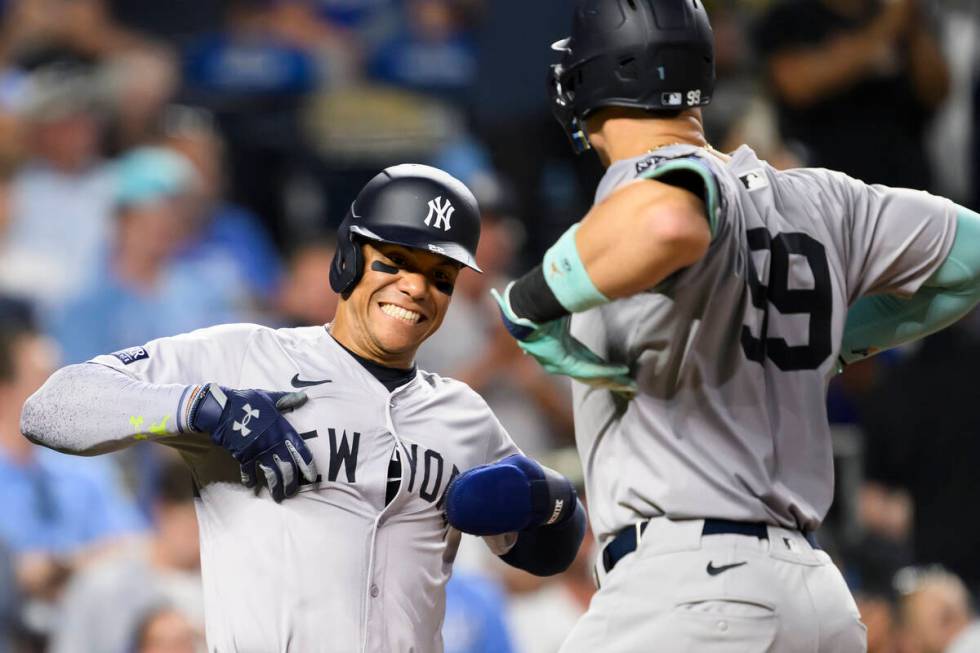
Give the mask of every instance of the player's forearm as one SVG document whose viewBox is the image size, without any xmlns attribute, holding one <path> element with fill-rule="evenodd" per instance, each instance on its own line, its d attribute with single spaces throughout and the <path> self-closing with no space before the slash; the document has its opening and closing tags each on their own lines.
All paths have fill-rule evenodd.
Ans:
<svg viewBox="0 0 980 653">
<path fill-rule="evenodd" d="M 647 180 L 632 184 L 620 190 L 592 209 L 580 223 L 565 233 L 546 255 L 543 263 L 516 282 L 512 294 L 513 305 L 518 315 L 540 322 L 545 322 L 619 298 L 630 296 L 654 287 L 675 272 L 699 260 L 710 245 L 711 233 L 703 201 L 692 193 L 654 180 Z"/>
<path fill-rule="evenodd" d="M 66 367 L 53 374 L 42 387 L 29 398 L 23 407 L 20 426 L 23 434 L 33 442 L 62 452 L 80 455 L 95 455 L 120 449 L 137 441 L 175 435 L 188 431 L 184 410 L 195 387 L 178 384 L 152 384 L 139 381 L 111 368 L 93 363 L 85 363 Z"/>
<path fill-rule="evenodd" d="M 942 265 L 913 297 L 905 299 L 888 295 L 865 297 L 858 301 L 848 312 L 841 350 L 841 357 L 844 362 L 849 363 L 881 351 L 914 341 L 950 325 L 970 312 L 980 301 L 980 215 L 960 207 L 957 217 L 956 235 L 951 251 Z"/>
<path fill-rule="evenodd" d="M 634 183 L 611 196 L 587 214 L 575 236 L 578 253 L 588 275 L 598 290 L 611 299 L 626 297 L 652 288 L 678 270 L 699 260 L 707 249 L 711 237 L 703 201 L 692 193 L 657 181 L 648 180 Z"/>
</svg>

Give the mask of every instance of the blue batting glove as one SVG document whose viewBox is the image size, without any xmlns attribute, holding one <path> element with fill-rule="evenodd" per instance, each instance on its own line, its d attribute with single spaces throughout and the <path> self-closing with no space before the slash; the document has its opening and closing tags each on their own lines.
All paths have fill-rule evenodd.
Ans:
<svg viewBox="0 0 980 653">
<path fill-rule="evenodd" d="M 281 413 L 296 409 L 308 400 L 304 392 L 272 392 L 252 389 L 236 390 L 221 387 L 213 383 L 203 386 L 191 412 L 190 422 L 193 430 L 209 433 L 213 442 L 229 451 L 240 464 L 242 484 L 250 488 L 255 487 L 259 479 L 257 472 L 261 472 L 262 478 L 276 502 L 297 494 L 301 477 L 311 483 L 316 482 L 317 472 L 312 454 L 302 439 Z"/>
<path fill-rule="evenodd" d="M 577 495 L 570 481 L 559 474 L 522 455 L 515 454 L 495 463 L 470 469 L 454 479 L 447 492 L 446 509 L 448 522 L 459 531 L 475 535 L 494 535 L 531 529 L 546 525 L 561 523 L 574 513 L 577 502 Z"/>
<path fill-rule="evenodd" d="M 568 376 L 591 386 L 607 389 L 628 399 L 637 394 L 636 382 L 629 376 L 629 368 L 624 365 L 615 365 L 607 362 L 570 334 L 568 317 L 539 324 L 515 314 L 510 303 L 510 292 L 514 282 L 510 282 L 502 294 L 492 289 L 491 294 L 499 305 L 504 325 L 524 352 L 535 358 L 548 373 Z"/>
</svg>

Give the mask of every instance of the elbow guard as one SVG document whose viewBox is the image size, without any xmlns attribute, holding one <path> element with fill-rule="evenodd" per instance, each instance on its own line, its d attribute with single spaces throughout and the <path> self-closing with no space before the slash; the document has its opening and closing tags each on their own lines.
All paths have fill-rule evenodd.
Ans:
<svg viewBox="0 0 980 653">
<path fill-rule="evenodd" d="M 549 576 L 563 572 L 571 565 L 577 554 L 586 531 L 586 515 L 581 503 L 575 500 L 573 509 L 564 521 L 521 532 L 517 541 L 509 552 L 499 557 L 506 563 L 538 576 Z"/>
<path fill-rule="evenodd" d="M 498 462 L 468 470 L 455 479 L 447 492 L 446 510 L 448 522 L 460 531 L 476 535 L 493 535 L 502 533 L 523 531 L 545 525 L 559 524 L 569 519 L 574 512 L 577 501 L 575 490 L 570 481 L 559 474 L 522 455 L 512 455 Z"/>
</svg>

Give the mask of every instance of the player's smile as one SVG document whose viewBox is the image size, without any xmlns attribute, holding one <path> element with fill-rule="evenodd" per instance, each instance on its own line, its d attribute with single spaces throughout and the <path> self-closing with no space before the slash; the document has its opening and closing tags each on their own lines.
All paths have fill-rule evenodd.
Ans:
<svg viewBox="0 0 980 653">
<path fill-rule="evenodd" d="M 416 325 L 427 320 L 427 317 L 421 313 L 395 304 L 382 301 L 378 304 L 382 312 L 389 316 L 401 321 L 412 325 Z"/>
<path fill-rule="evenodd" d="M 331 331 L 344 344 L 361 355 L 387 366 L 405 368 L 412 366 L 417 348 L 439 327 L 451 301 L 452 288 L 459 270 L 459 265 L 437 254 L 388 243 L 362 244 L 364 259 L 363 276 L 347 300 L 341 304 L 339 315 Z"/>
</svg>

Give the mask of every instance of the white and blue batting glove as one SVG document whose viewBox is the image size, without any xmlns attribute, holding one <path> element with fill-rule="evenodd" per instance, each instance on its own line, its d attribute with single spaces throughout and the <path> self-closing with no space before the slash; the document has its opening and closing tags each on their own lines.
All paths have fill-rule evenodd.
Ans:
<svg viewBox="0 0 980 653">
<path fill-rule="evenodd" d="M 209 433 L 213 442 L 229 451 L 240 464 L 242 483 L 248 488 L 256 487 L 261 477 L 276 502 L 297 494 L 301 478 L 311 483 L 317 482 L 317 471 L 312 454 L 301 437 L 281 414 L 299 407 L 307 401 L 307 394 L 299 392 L 272 392 L 252 389 L 237 390 L 220 387 L 216 384 L 207 384 L 200 389 L 191 409 L 189 419 L 190 427 L 197 432 Z"/>
<path fill-rule="evenodd" d="M 502 294 L 492 289 L 491 294 L 498 304 L 505 327 L 524 352 L 534 357 L 548 373 L 567 376 L 591 386 L 609 390 L 628 399 L 637 394 L 636 382 L 630 377 L 628 366 L 611 364 L 603 359 L 569 333 L 569 316 L 541 324 L 517 316 L 511 307 L 510 292 L 515 282 L 510 282 Z"/>
</svg>

